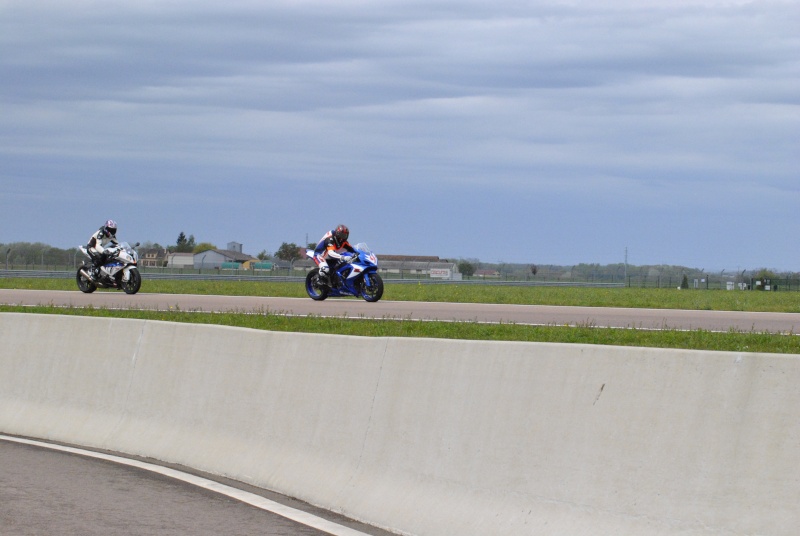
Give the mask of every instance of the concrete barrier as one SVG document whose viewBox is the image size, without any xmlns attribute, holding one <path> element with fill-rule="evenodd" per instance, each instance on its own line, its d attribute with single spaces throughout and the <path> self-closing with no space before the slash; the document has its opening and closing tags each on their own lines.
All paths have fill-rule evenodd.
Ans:
<svg viewBox="0 0 800 536">
<path fill-rule="evenodd" d="M 792 535 L 800 528 L 800 365 L 796 356 L 525 343 L 348 337 L 267 332 L 235 328 L 149 321 L 0 313 L 0 432 L 72 443 L 178 463 L 288 494 L 363 521 L 406 534 L 430 535 Z"/>
</svg>

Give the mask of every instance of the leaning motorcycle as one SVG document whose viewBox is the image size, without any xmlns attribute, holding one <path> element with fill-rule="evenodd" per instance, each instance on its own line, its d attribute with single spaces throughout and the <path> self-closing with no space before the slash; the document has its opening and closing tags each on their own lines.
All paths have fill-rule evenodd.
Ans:
<svg viewBox="0 0 800 536">
<path fill-rule="evenodd" d="M 92 293 L 98 288 L 108 288 L 121 289 L 127 294 L 134 294 L 138 292 L 141 286 L 141 276 L 137 266 L 138 260 L 138 254 L 135 249 L 140 243 L 130 246 L 126 241 L 106 249 L 108 260 L 100 269 L 96 279 L 91 276 L 92 265 L 90 256 L 85 246 L 79 246 L 80 251 L 90 260 L 84 262 L 77 270 L 76 277 L 78 288 L 85 293 Z"/>
<path fill-rule="evenodd" d="M 346 261 L 338 264 L 336 268 L 329 272 L 330 285 L 320 279 L 319 268 L 313 268 L 306 276 L 305 285 L 307 294 L 314 300 L 320 301 L 330 297 L 356 296 L 362 298 L 368 302 L 376 302 L 383 296 L 384 286 L 381 276 L 377 272 L 378 259 L 365 243 L 359 243 L 354 246 L 355 254 Z M 309 249 L 306 253 L 308 257 L 314 259 L 314 251 Z"/>
</svg>

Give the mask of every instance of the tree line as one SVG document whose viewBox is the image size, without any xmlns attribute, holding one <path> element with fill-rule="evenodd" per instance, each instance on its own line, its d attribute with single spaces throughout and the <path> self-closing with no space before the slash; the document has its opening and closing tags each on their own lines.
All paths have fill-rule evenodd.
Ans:
<svg viewBox="0 0 800 536">
<path fill-rule="evenodd" d="M 11 242 L 9 243 L 0 243 L 0 263 L 2 267 L 23 266 L 34 268 L 41 266 L 73 266 L 82 260 L 82 255 L 77 247 L 64 249 L 40 242 Z M 144 242 L 138 247 L 139 251 L 152 250 L 158 250 L 170 253 L 200 253 L 204 251 L 221 249 L 211 242 L 197 242 L 193 234 L 187 235 L 181 230 L 174 244 L 164 246 L 156 242 Z M 293 261 L 305 257 L 301 247 L 294 242 L 283 242 L 273 254 L 263 249 L 256 257 L 260 260 L 271 260 L 276 259 L 288 261 Z M 308 244 L 312 249 L 316 244 Z"/>
<path fill-rule="evenodd" d="M 627 265 L 620 263 L 602 265 L 595 263 L 581 263 L 574 265 L 546 265 L 515 263 L 489 263 L 470 258 L 451 261 L 457 264 L 460 273 L 466 277 L 473 277 L 480 271 L 491 271 L 495 277 L 513 279 L 536 280 L 565 279 L 579 281 L 621 281 L 626 278 L 654 281 L 658 279 L 680 281 L 680 285 L 686 285 L 688 280 L 703 279 L 710 276 L 735 281 L 796 276 L 791 272 L 778 272 L 772 269 L 760 268 L 728 272 L 724 270 L 713 273 L 700 269 L 677 265 Z M 41 242 L 0 243 L 0 267 L 27 267 L 33 269 L 50 266 L 74 266 L 83 260 L 78 248 L 61 249 Z M 157 243 L 147 242 L 140 245 L 139 250 L 156 249 L 168 252 L 198 253 L 218 248 L 211 242 L 197 242 L 194 236 L 180 232 L 174 244 L 163 246 Z M 276 259 L 289 262 L 304 258 L 305 247 L 314 248 L 316 244 L 311 243 L 303 247 L 293 242 L 283 242 L 273 254 L 263 249 L 256 257 L 263 261 Z"/>
<path fill-rule="evenodd" d="M 276 259 L 288 261 L 300 260 L 304 255 L 301 251 L 301 247 L 294 243 L 283 242 L 279 248 L 273 254 L 263 250 L 255 257 L 262 261 Z M 171 252 L 186 252 L 199 253 L 211 249 L 219 249 L 211 243 L 204 242 L 196 245 L 194 235 L 187 236 L 182 232 L 178 236 L 175 246 L 167 249 Z M 151 246 L 161 248 L 157 243 Z M 307 246 L 313 248 L 313 243 Z"/>
</svg>

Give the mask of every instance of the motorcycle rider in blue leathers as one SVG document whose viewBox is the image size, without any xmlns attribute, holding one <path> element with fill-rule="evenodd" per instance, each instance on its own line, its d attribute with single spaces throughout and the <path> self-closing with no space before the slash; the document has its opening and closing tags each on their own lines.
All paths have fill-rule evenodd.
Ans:
<svg viewBox="0 0 800 536">
<path fill-rule="evenodd" d="M 351 256 L 343 255 L 344 250 L 352 255 L 355 255 L 355 249 L 348 243 L 349 234 L 349 230 L 347 226 L 340 224 L 334 229 L 326 233 L 320 240 L 314 250 L 314 261 L 319 267 L 320 280 L 324 283 L 330 285 L 338 281 L 331 281 L 330 274 L 331 268 L 335 269 L 338 264 L 347 260 Z M 333 266 L 328 266 L 330 262 Z"/>
</svg>

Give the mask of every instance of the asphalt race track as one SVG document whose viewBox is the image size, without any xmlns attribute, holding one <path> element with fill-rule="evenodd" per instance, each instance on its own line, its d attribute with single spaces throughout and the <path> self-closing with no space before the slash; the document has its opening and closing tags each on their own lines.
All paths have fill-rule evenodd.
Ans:
<svg viewBox="0 0 800 536">
<path fill-rule="evenodd" d="M 327 536 L 331 534 L 354 536 L 390 536 L 385 531 L 359 524 L 292 499 L 239 483 L 229 482 L 236 488 L 299 513 L 297 521 L 189 483 L 127 465 L 4 440 L 0 439 L 0 535 L 77 534 L 88 536 L 142 536 L 188 534 L 195 536 L 215 536 L 221 534 L 260 534 L 288 536 Z M 329 520 L 332 530 L 319 530 L 303 524 L 303 517 Z M 224 486 L 226 480 L 215 478 Z"/>
<path fill-rule="evenodd" d="M 56 291 L 0 289 L 0 304 L 32 306 L 39 305 L 120 309 L 171 310 L 213 312 L 265 313 L 304 316 L 310 315 L 345 318 L 419 320 L 424 321 L 451 321 L 545 325 L 609 327 L 614 328 L 705 330 L 726 332 L 730 330 L 783 333 L 800 333 L 800 313 L 775 313 L 696 310 L 644 309 L 456 303 L 385 301 L 370 303 L 353 298 L 328 299 L 319 303 L 307 298 L 284 298 L 241 296 L 195 295 L 141 293 L 130 296 L 118 291 L 97 291 L 91 294 L 84 294 L 79 291 Z"/>
</svg>

